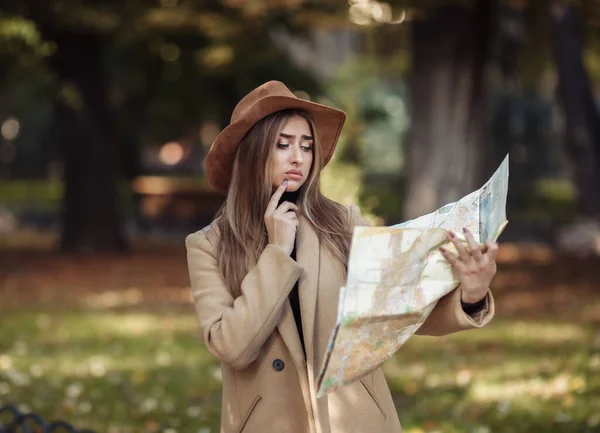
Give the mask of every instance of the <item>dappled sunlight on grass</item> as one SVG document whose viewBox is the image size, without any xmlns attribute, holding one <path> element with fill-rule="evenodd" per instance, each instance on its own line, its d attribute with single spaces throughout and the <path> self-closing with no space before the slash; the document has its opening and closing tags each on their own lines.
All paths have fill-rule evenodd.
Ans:
<svg viewBox="0 0 600 433">
<path fill-rule="evenodd" d="M 161 333 L 165 334 L 180 330 L 193 332 L 197 330 L 198 326 L 197 322 L 188 317 L 167 317 L 159 318 L 154 315 L 135 313 L 137 314 L 117 315 L 102 315 L 97 318 L 94 326 L 101 329 L 105 332 L 109 332 L 114 335 L 133 336 L 137 336 L 151 332 Z"/>
<path fill-rule="evenodd" d="M 472 343 L 481 342 L 497 342 L 501 341 L 512 344 L 517 344 L 521 343 L 525 344 L 532 343 L 539 345 L 549 345 L 567 343 L 583 343 L 593 335 L 591 331 L 585 327 L 575 324 L 551 322 L 552 321 L 535 322 L 519 320 L 512 321 L 508 323 L 500 320 L 496 320 L 488 326 L 475 332 L 463 333 L 458 333 L 451 338 L 455 341 L 459 341 L 464 340 Z"/>
<path fill-rule="evenodd" d="M 18 314 L 14 312 L 4 313 L 4 321 L 7 332 L 15 331 L 14 335 L 18 335 L 17 331 L 28 330 L 36 333 L 35 343 L 43 343 L 58 344 L 62 342 L 72 344 L 83 339 L 88 339 L 101 342 L 111 340 L 117 337 L 135 337 L 141 335 L 148 336 L 152 333 L 172 341 L 173 332 L 187 332 L 191 335 L 197 336 L 198 326 L 197 319 L 188 313 L 179 314 L 175 313 L 169 314 L 164 313 L 159 315 L 148 312 L 99 312 L 89 311 L 69 312 L 65 313 L 61 310 L 53 312 L 38 312 L 28 311 Z M 0 342 L 0 346 L 6 342 Z"/>
<path fill-rule="evenodd" d="M 135 431 L 160 432 L 167 427 L 180 431 L 196 431 L 203 426 L 214 428 L 218 423 L 221 379 L 219 365 L 200 343 L 196 335 L 197 321 L 193 315 L 155 315 L 148 313 L 92 313 L 84 311 L 63 311 L 52 314 L 27 311 L 13 312 L 3 316 L 0 331 L 2 348 L 0 358 L 0 401 L 10 401 L 40 412 L 49 419 L 71 419 L 79 426 L 94 427 L 99 433 L 116 428 L 135 427 Z M 25 324 L 29 324 L 18 333 L 13 332 Z"/>
<path fill-rule="evenodd" d="M 125 290 L 110 291 L 94 294 L 89 294 L 83 297 L 83 303 L 91 309 L 110 309 L 135 306 L 142 304 L 147 300 L 144 292 L 138 288 L 130 288 Z M 171 302 L 191 303 L 193 301 L 191 291 L 186 287 L 164 287 L 163 290 L 170 295 L 169 298 Z"/>
<path fill-rule="evenodd" d="M 511 321 L 499 317 L 486 328 L 439 338 L 414 337 L 383 367 L 394 395 L 405 430 L 417 432 L 469 432 L 473 431 L 502 432 L 591 432 L 600 430 L 600 417 L 596 416 L 600 407 L 600 328 L 581 323 Z"/>
<path fill-rule="evenodd" d="M 545 379 L 539 376 L 528 379 L 522 378 L 518 380 L 508 381 L 500 384 L 496 384 L 483 381 L 474 383 L 470 391 L 470 398 L 474 401 L 481 402 L 500 401 L 517 398 L 538 397 L 545 399 L 566 396 L 572 392 L 583 392 L 585 389 L 585 380 L 581 375 L 573 376 L 566 373 L 562 373 L 557 376 Z"/>
<path fill-rule="evenodd" d="M 12 252 L 0 257 L 0 262 L 12 272 L 0 281 L 0 403 L 11 401 L 42 414 L 45 418 L 70 420 L 80 427 L 89 426 L 101 433 L 218 433 L 222 382 L 219 364 L 200 342 L 198 322 L 191 299 L 184 246 L 170 250 L 145 248 L 129 255 L 72 257 L 35 252 Z M 405 433 L 572 433 L 600 431 L 600 261 L 563 258 L 548 249 L 535 246 L 523 249 L 509 246 L 500 252 L 499 271 L 493 286 L 498 316 L 485 328 L 442 337 L 412 337 L 384 367 Z"/>
<path fill-rule="evenodd" d="M 194 311 L 125 311 L 121 312 L 53 309 L 48 311 L 14 310 L 2 316 L 0 334 L 0 401 L 13 401 L 40 412 L 48 418 L 73 420 L 79 426 L 89 426 L 101 431 L 125 432 L 127 428 L 142 432 L 165 432 L 169 428 L 176 432 L 199 431 L 218 432 L 221 378 L 219 365 L 199 341 Z M 438 338 L 414 337 L 384 367 L 405 431 L 420 432 L 593 432 L 600 424 L 596 409 L 600 401 L 600 341 L 596 337 L 600 330 L 587 324 L 511 321 L 500 318 L 486 328 Z"/>
</svg>

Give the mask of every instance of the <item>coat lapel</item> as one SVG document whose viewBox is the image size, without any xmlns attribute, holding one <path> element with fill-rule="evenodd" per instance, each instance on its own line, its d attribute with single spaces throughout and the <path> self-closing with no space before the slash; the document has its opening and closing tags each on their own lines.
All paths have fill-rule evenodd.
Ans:
<svg viewBox="0 0 600 433">
<path fill-rule="evenodd" d="M 307 356 L 307 360 L 312 363 L 314 355 L 313 344 L 316 306 L 320 268 L 320 243 L 316 233 L 306 218 L 302 216 L 300 218 L 299 230 L 296 238 L 297 246 L 296 255 L 298 264 L 305 270 L 299 280 L 299 296 L 303 331 Z"/>
</svg>

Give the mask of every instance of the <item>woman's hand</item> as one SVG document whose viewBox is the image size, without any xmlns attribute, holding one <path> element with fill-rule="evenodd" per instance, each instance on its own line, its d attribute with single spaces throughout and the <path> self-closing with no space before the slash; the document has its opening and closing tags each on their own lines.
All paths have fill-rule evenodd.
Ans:
<svg viewBox="0 0 600 433">
<path fill-rule="evenodd" d="M 489 289 L 490 284 L 497 270 L 496 259 L 498 248 L 498 244 L 490 240 L 485 243 L 485 247 L 481 248 L 470 232 L 465 228 L 463 229 L 467 241 L 468 247 L 459 240 L 454 233 L 449 232 L 450 239 L 456 247 L 458 255 L 452 253 L 443 248 L 440 248 L 441 253 L 453 266 L 458 272 L 461 288 L 461 300 L 467 304 L 477 303 L 485 297 Z"/>
<path fill-rule="evenodd" d="M 274 193 L 270 200 L 265 213 L 264 219 L 268 235 L 268 243 L 276 245 L 289 255 L 292 251 L 294 246 L 296 232 L 298 227 L 298 221 L 297 214 L 298 208 L 295 204 L 285 201 L 278 206 L 278 202 L 285 191 L 287 184 L 286 179 L 279 188 Z"/>
</svg>

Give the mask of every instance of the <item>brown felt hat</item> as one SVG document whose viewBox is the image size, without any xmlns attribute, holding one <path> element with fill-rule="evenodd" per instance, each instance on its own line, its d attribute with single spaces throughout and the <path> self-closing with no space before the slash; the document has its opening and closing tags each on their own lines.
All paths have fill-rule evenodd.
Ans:
<svg viewBox="0 0 600 433">
<path fill-rule="evenodd" d="M 230 124 L 216 137 L 206 158 L 205 165 L 207 177 L 213 187 L 220 192 L 227 193 L 230 182 L 235 155 L 239 144 L 246 133 L 260 120 L 273 113 L 287 109 L 304 109 L 310 113 L 314 121 L 318 138 L 324 157 L 324 166 L 329 162 L 333 154 L 346 117 L 343 111 L 298 98 L 282 83 L 278 81 L 269 81 L 250 92 L 238 103 L 233 112 Z"/>
</svg>

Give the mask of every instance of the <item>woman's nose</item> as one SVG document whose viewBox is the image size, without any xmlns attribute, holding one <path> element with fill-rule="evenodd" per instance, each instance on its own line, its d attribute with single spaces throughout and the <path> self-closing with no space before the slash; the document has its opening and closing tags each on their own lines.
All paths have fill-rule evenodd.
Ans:
<svg viewBox="0 0 600 433">
<path fill-rule="evenodd" d="M 302 151 L 299 147 L 295 147 L 293 151 L 292 158 L 292 162 L 297 164 L 301 164 L 303 162 L 303 158 Z"/>
</svg>

